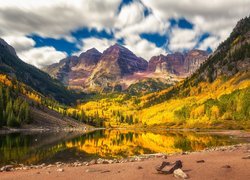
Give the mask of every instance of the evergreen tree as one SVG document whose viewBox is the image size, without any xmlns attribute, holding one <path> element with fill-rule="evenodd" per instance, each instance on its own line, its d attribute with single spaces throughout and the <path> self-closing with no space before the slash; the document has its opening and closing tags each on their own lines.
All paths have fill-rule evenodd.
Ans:
<svg viewBox="0 0 250 180">
<path fill-rule="evenodd" d="M 12 111 L 11 111 L 9 115 L 8 116 L 7 122 L 7 126 L 12 127 L 18 127 L 20 125 L 18 121 L 17 121 L 15 116 L 14 115 Z"/>
<path fill-rule="evenodd" d="M 0 88 L 0 126 L 1 128 L 4 124 L 4 113 L 3 115 L 4 111 L 4 106 L 3 97 L 4 99 L 3 94 L 3 90 L 1 85 Z"/>
<path fill-rule="evenodd" d="M 29 122 L 30 124 L 32 120 L 30 116 L 30 110 L 28 105 L 25 101 L 25 110 L 24 108 L 25 113 L 24 122 L 29 124 Z"/>
</svg>

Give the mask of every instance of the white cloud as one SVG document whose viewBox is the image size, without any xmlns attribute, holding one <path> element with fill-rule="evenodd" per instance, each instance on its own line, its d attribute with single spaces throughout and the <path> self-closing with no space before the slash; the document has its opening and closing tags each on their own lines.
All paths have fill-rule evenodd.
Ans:
<svg viewBox="0 0 250 180">
<path fill-rule="evenodd" d="M 116 32 L 115 36 L 118 38 L 122 38 L 127 37 L 133 35 L 138 35 L 142 33 L 157 33 L 162 34 L 166 33 L 168 26 L 169 28 L 169 23 L 164 23 L 160 21 L 153 15 L 149 15 L 140 22 L 129 26 L 127 26 Z"/>
<path fill-rule="evenodd" d="M 151 56 L 166 52 L 163 47 L 159 48 L 155 44 L 139 37 L 141 33 L 156 33 L 169 35 L 169 49 L 174 51 L 194 48 L 197 44 L 200 36 L 204 33 L 208 33 L 212 35 L 203 41 L 198 48 L 205 49 L 208 47 L 214 48 L 229 35 L 238 20 L 249 14 L 250 0 L 212 0 L 208 1 L 194 0 L 181 0 L 177 1 L 169 0 L 147 0 L 135 1 L 127 5 L 123 6 L 119 14 L 117 14 L 121 0 L 42 0 L 27 0 L 23 1 L 17 0 L 0 0 L 0 36 L 17 49 L 17 53 L 23 60 L 39 67 L 59 60 L 65 56 L 65 52 L 60 52 L 51 47 L 46 47 L 34 48 L 35 42 L 26 36 L 32 34 L 38 34 L 39 36 L 55 38 L 63 38 L 68 41 L 82 44 L 81 51 L 85 51 L 90 48 L 95 47 L 101 51 L 115 43 L 116 39 L 123 38 L 126 46 L 136 54 L 148 60 Z M 71 32 L 83 27 L 94 28 L 114 33 L 114 39 L 108 39 L 92 37 L 81 39 L 76 39 L 71 36 Z M 194 24 L 194 29 L 190 30 L 176 28 L 170 29 L 168 20 L 171 18 L 179 18 L 183 17 Z M 143 15 L 146 7 L 153 11 L 149 16 Z"/>
<path fill-rule="evenodd" d="M 197 32 L 195 30 L 189 29 L 184 29 L 174 28 L 171 33 L 170 36 L 169 49 L 173 51 L 182 51 L 184 49 L 193 49 L 197 43 Z"/>
<path fill-rule="evenodd" d="M 116 41 L 115 40 L 101 39 L 93 37 L 91 38 L 82 39 L 82 42 L 83 46 L 79 52 L 77 52 L 75 53 L 79 55 L 82 52 L 89 50 L 87 49 L 95 48 L 99 51 L 102 52 L 110 46 L 116 43 Z"/>
<path fill-rule="evenodd" d="M 136 55 L 141 57 L 145 59 L 146 60 L 150 60 L 151 57 L 157 55 L 162 54 L 166 54 L 166 51 L 164 49 L 156 47 L 156 45 L 155 44 L 148 41 L 139 37 L 139 36 L 134 35 L 129 37 L 125 40 L 126 47 L 135 53 Z"/>
<path fill-rule="evenodd" d="M 125 26 L 132 25 L 133 25 L 140 22 L 144 19 L 144 7 L 141 3 L 137 2 L 133 3 L 132 3 L 123 7 L 120 12 L 118 16 L 118 18 L 115 25 L 117 28 L 121 28 Z"/>
<path fill-rule="evenodd" d="M 30 0 L 23 1 L 17 0 L 11 0 L 7 1 L 3 0 L 0 0 L 0 28 L 1 26 L 0 36 L 19 35 L 25 35 L 29 34 L 34 33 L 47 37 L 61 38 L 62 37 L 69 38 L 70 32 L 80 27 L 93 27 L 99 29 L 108 28 L 112 28 L 116 17 L 115 17 L 117 9 L 121 1 L 122 0 L 94 0 L 70 0 L 72 1 L 64 0 L 42 0 L 44 1 Z"/>
<path fill-rule="evenodd" d="M 235 25 L 237 21 L 246 16 L 250 16 L 249 15 L 250 0 L 212 0 L 208 1 L 194 0 L 180 0 L 176 1 L 170 0 L 141 0 L 144 4 L 152 9 L 156 16 L 160 18 L 164 21 L 168 20 L 170 18 L 177 18 L 184 17 L 190 21 L 195 24 L 195 26 L 203 32 L 208 32 L 213 35 L 218 37 L 220 40 L 224 40 L 230 33 Z"/>
<path fill-rule="evenodd" d="M 26 36 L 6 36 L 2 38 L 9 44 L 14 47 L 17 52 L 18 52 L 30 49 L 31 48 L 35 45 L 35 41 L 33 39 L 25 37 Z"/>
<path fill-rule="evenodd" d="M 218 37 L 215 37 L 214 36 L 206 38 L 199 46 L 198 49 L 205 50 L 210 47 L 211 49 L 215 49 L 219 44 L 221 41 Z"/>
<path fill-rule="evenodd" d="M 56 51 L 56 49 L 52 47 L 42 47 L 38 48 L 34 48 L 24 51 L 19 52 L 18 55 L 20 58 L 21 59 L 27 63 L 31 64 L 37 67 L 41 68 L 47 65 L 58 62 L 62 59 L 66 57 L 66 53 L 64 52 Z"/>
</svg>

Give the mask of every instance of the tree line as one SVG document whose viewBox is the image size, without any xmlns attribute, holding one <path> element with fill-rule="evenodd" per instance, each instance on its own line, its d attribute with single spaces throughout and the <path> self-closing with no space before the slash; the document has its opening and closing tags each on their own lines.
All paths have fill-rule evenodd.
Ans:
<svg viewBox="0 0 250 180">
<path fill-rule="evenodd" d="M 4 126 L 13 127 L 18 127 L 22 124 L 27 124 L 31 123 L 30 110 L 30 108 L 28 102 L 24 99 L 18 96 L 18 91 L 12 87 L 6 87 L 2 85 L 0 85 L 0 127 Z"/>
</svg>

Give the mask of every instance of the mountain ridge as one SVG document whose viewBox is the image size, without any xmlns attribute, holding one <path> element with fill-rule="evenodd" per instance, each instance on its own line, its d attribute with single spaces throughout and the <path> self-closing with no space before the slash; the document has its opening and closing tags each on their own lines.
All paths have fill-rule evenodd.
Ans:
<svg viewBox="0 0 250 180">
<path fill-rule="evenodd" d="M 66 58 L 57 63 L 50 65 L 43 69 L 46 72 L 62 82 L 67 86 L 72 89 L 88 92 L 109 92 L 126 90 L 130 85 L 144 79 L 145 80 L 149 78 L 158 81 L 159 74 L 162 74 L 160 78 L 163 83 L 171 84 L 175 83 L 176 79 L 168 80 L 175 76 L 182 78 L 190 75 L 205 61 L 208 56 L 207 51 L 197 50 L 192 50 L 186 53 L 179 53 L 177 52 L 173 54 L 154 56 L 148 62 L 142 58 L 137 56 L 131 51 L 125 47 L 117 43 L 104 50 L 101 54 L 97 49 L 93 48 L 81 53 L 79 57 L 76 57 L 77 63 L 73 63 L 73 65 L 69 66 L 72 55 Z M 93 51 L 93 56 L 85 55 Z M 85 57 L 85 61 L 80 61 L 81 57 Z M 81 67 L 89 67 L 88 69 L 80 68 Z M 160 56 L 164 60 L 158 60 Z M 156 59 L 154 64 L 154 59 Z"/>
</svg>

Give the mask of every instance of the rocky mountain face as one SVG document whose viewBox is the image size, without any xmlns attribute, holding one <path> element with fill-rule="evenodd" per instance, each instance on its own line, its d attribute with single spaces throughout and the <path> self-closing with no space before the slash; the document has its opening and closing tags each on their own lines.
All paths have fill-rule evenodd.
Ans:
<svg viewBox="0 0 250 180">
<path fill-rule="evenodd" d="M 223 42 L 219 46 L 216 50 L 191 78 L 196 82 L 203 81 L 207 81 L 212 82 L 218 77 L 224 77 L 228 78 L 234 75 L 239 72 L 248 71 L 250 70 L 250 17 L 246 17 L 238 22 L 229 37 Z"/>
<path fill-rule="evenodd" d="M 217 93 L 217 97 L 221 96 L 221 92 L 226 92 L 229 85 L 237 87 L 240 84 L 246 82 L 250 79 L 250 16 L 239 21 L 228 38 L 218 46 L 218 47 L 196 71 L 190 76 L 184 79 L 185 80 L 169 89 L 168 91 L 159 93 L 157 96 L 155 93 L 145 106 L 146 107 L 161 103 L 170 99 L 174 97 L 187 97 L 191 95 L 200 94 L 209 91 L 210 88 L 214 88 L 218 85 Z M 218 88 L 224 84 L 228 84 L 222 89 Z M 247 83 L 242 87 L 246 88 L 248 86 Z M 211 84 L 217 80 L 218 84 Z M 227 98 L 231 98 L 233 93 Z M 249 97 L 249 93 L 245 95 Z M 194 91 L 195 88 L 198 91 Z M 230 92 L 229 90 L 226 94 Z"/>
<path fill-rule="evenodd" d="M 8 44 L 2 39 L 0 37 L 0 73 L 6 74 L 19 81 L 33 88 L 33 89 L 46 96 L 52 97 L 57 100 L 63 103 L 69 103 L 73 102 L 75 98 L 74 94 L 69 91 L 58 81 L 53 79 L 46 73 L 33 66 L 28 64 L 24 62 L 17 56 L 15 51 L 13 47 Z"/>
<path fill-rule="evenodd" d="M 173 54 L 169 54 L 165 56 L 163 55 L 155 56 L 150 59 L 148 67 L 148 70 L 152 72 L 158 73 L 162 73 L 173 74 L 179 76 L 183 76 L 185 77 L 191 74 L 199 68 L 202 63 L 204 63 L 208 56 L 208 54 L 206 51 L 196 50 L 192 50 L 186 53 L 181 53 L 177 52 Z"/>
<path fill-rule="evenodd" d="M 78 89 L 86 91 L 111 91 L 115 88 L 121 89 L 119 82 L 122 78 L 126 76 L 131 75 L 136 72 L 146 71 L 148 66 L 147 61 L 137 56 L 129 50 L 121 45 L 115 44 L 107 49 L 102 53 L 93 48 L 87 51 L 82 53 L 79 57 L 73 56 L 66 58 L 57 63 L 50 65 L 43 69 L 43 70 L 62 82 L 66 85 L 73 89 Z"/>
<path fill-rule="evenodd" d="M 64 59 L 63 59 L 58 63 L 53 64 L 46 67 L 43 70 L 49 74 L 53 77 L 64 83 L 64 84 L 68 86 L 72 85 L 73 86 L 77 86 L 85 82 L 85 81 L 91 74 L 93 70 L 99 61 L 102 54 L 98 51 L 93 48 L 89 50 L 80 54 L 80 56 L 71 56 Z"/>
<path fill-rule="evenodd" d="M 93 48 L 87 51 L 82 53 L 79 57 L 75 56 L 71 56 L 64 59 L 57 63 L 48 66 L 43 70 L 45 71 L 71 88 L 87 92 L 94 91 L 102 92 L 119 91 L 126 89 L 132 84 L 145 79 L 152 78 L 160 78 L 166 83 L 167 78 L 167 83 L 172 84 L 176 81 L 176 77 L 180 76 L 185 77 L 191 74 L 207 59 L 208 53 L 204 51 L 195 50 L 185 53 L 179 53 L 179 52 L 172 54 L 155 56 L 150 59 L 149 63 L 142 58 L 138 57 L 128 49 L 118 44 L 115 44 L 107 49 L 102 53 Z"/>
<path fill-rule="evenodd" d="M 146 71 L 148 65 L 147 61 L 137 56 L 129 50 L 121 45 L 115 44 L 104 51 L 99 62 L 87 82 L 88 86 L 89 84 L 90 89 L 101 89 L 104 87 L 106 92 L 106 90 L 110 90 L 114 88 L 118 90 L 122 88 L 119 83 L 120 80 L 125 76 L 132 75 L 136 72 L 139 72 Z"/>
</svg>

